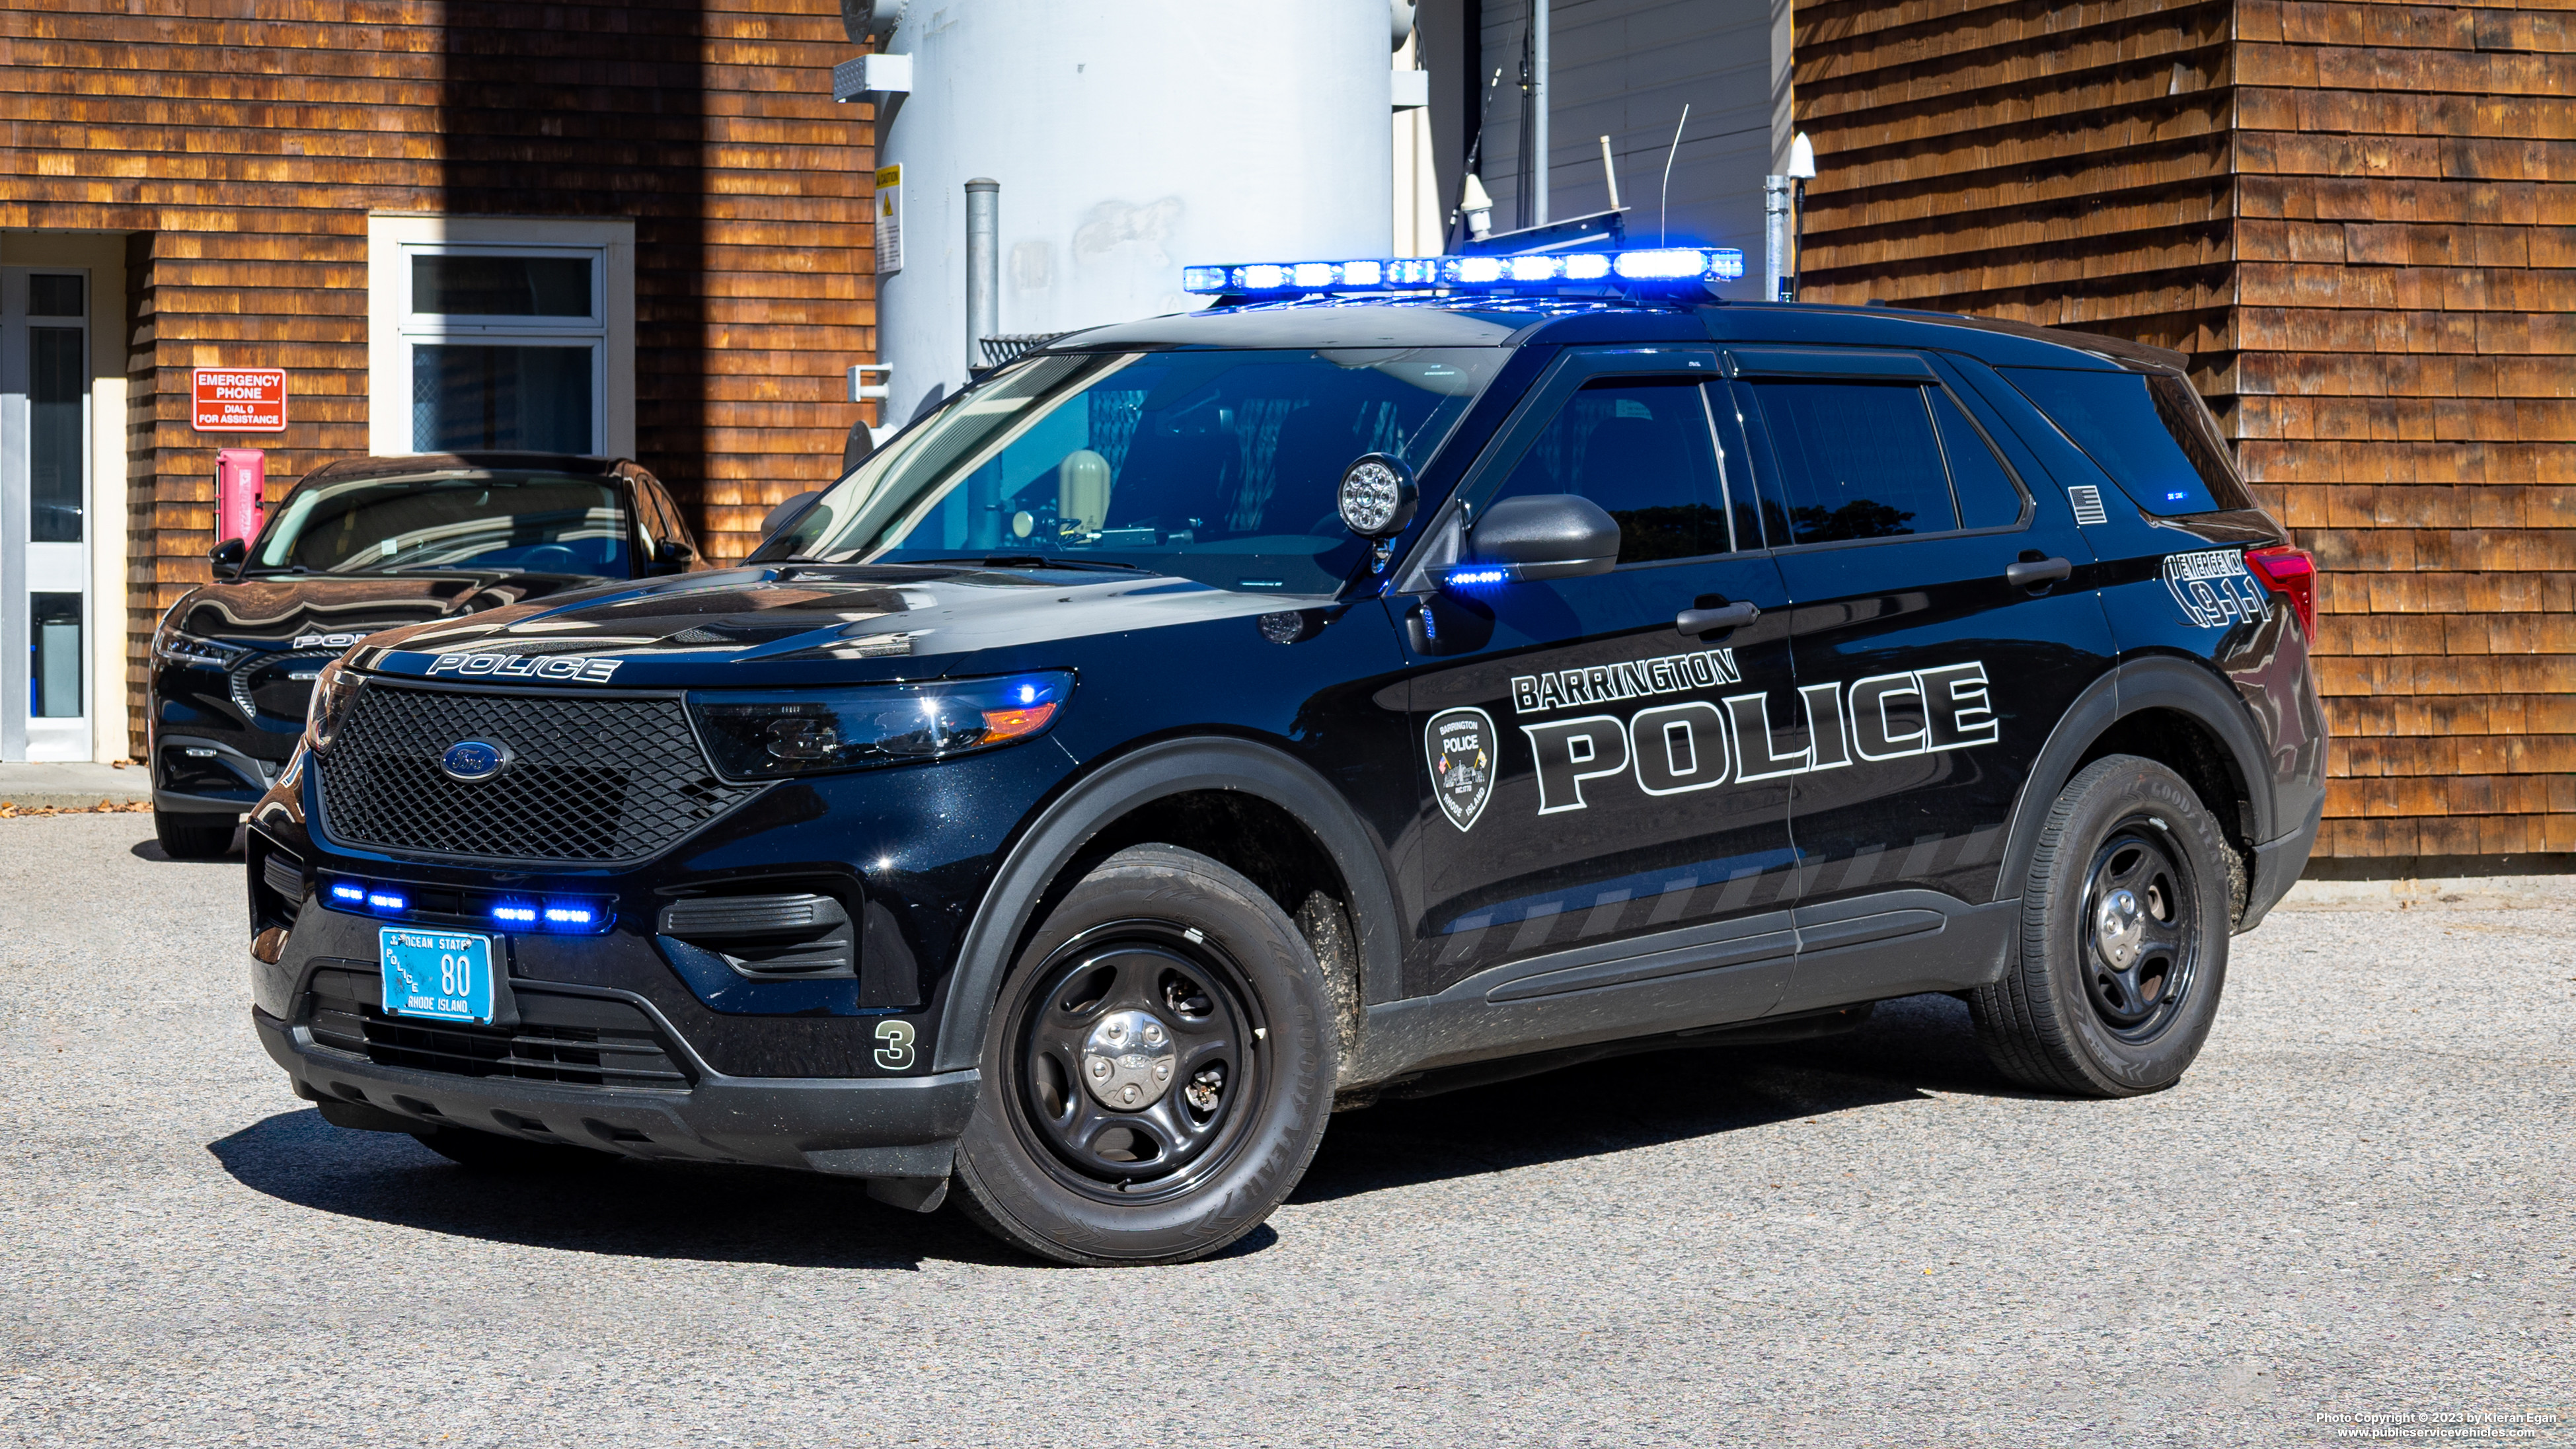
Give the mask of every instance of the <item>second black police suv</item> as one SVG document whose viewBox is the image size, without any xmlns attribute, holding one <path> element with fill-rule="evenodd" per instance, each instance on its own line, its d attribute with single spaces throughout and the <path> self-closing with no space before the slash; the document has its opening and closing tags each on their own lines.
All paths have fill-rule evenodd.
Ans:
<svg viewBox="0 0 2576 1449">
<path fill-rule="evenodd" d="M 2229 950 L 2299 875 L 2319 823 L 2326 733 L 2310 672 L 2311 562 L 2253 502 L 2174 354 L 2105 339 L 1879 309 L 1708 305 L 1717 254 L 1192 269 L 1212 310 L 1071 335 L 969 388 L 804 508 L 739 569 L 588 591 L 375 636 L 325 671 L 302 748 L 252 816 L 253 1021 L 297 1089 L 340 1126 L 406 1132 L 469 1164 L 569 1161 L 584 1153 L 795 1166 L 865 1178 L 881 1199 L 928 1211 L 950 1196 L 1003 1240 L 1072 1263 L 1174 1262 L 1214 1252 L 1258 1224 L 1298 1181 L 1335 1106 L 1615 1052 L 1848 1029 L 1882 998 L 1960 992 L 2000 1070 L 2040 1090 L 2119 1097 L 2173 1084 L 2213 1028 Z"/>
</svg>

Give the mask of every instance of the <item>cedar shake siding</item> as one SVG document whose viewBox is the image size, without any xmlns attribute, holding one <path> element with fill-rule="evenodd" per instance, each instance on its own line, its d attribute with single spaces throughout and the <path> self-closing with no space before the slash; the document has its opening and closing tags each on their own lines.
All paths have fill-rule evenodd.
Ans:
<svg viewBox="0 0 2576 1449">
<path fill-rule="evenodd" d="M 2576 25 L 2559 9 L 2260 0 L 2194 5 L 1808 1 L 1796 7 L 1796 113 L 1820 157 L 1807 217 L 1809 297 L 1851 303 L 1873 298 L 2128 336 L 2185 350 L 2256 491 L 2321 561 L 2319 674 L 2336 737 L 2320 856 L 2408 859 L 2576 852 L 2576 256 Z"/>
<path fill-rule="evenodd" d="M 851 54 L 836 7 L 811 0 L 551 4 L 140 0 L 120 4 L 19 2 L 0 17 L 0 228 L 125 233 L 127 296 L 93 301 L 95 338 L 127 347 L 130 558 L 124 605 L 130 698 L 139 707 L 148 635 L 169 601 L 207 576 L 217 447 L 265 447 L 272 500 L 318 462 L 369 451 L 369 407 L 409 408 L 409 396 L 368 398 L 368 217 L 372 213 L 631 219 L 634 230 L 635 456 L 673 487 L 712 558 L 739 559 L 769 504 L 831 480 L 856 409 L 845 401 L 844 369 L 874 356 L 869 111 L 831 102 L 829 66 Z M 239 438 L 191 431 L 189 369 L 211 365 L 285 367 L 291 376 L 288 432 Z M 114 585 L 98 580 L 100 615 L 115 617 Z"/>
</svg>

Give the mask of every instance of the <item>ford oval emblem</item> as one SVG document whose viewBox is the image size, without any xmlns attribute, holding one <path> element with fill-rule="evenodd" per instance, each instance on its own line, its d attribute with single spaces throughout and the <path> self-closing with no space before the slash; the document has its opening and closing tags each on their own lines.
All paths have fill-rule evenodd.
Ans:
<svg viewBox="0 0 2576 1449">
<path fill-rule="evenodd" d="M 505 745 L 478 739 L 470 739 L 451 744 L 440 757 L 440 767 L 447 776 L 460 782 L 475 783 L 490 779 L 498 774 L 508 761 L 509 753 Z"/>
</svg>

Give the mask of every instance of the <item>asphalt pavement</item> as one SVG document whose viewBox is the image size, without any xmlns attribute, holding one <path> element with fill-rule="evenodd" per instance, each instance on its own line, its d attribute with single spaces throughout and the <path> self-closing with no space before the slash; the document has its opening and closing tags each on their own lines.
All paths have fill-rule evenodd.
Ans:
<svg viewBox="0 0 2576 1449">
<path fill-rule="evenodd" d="M 1094 1272 L 1035 1265 L 989 1242 L 950 1209 L 924 1218 L 872 1203 L 855 1184 L 796 1174 L 616 1164 L 535 1182 L 473 1175 L 401 1137 L 337 1130 L 292 1096 L 248 1028 L 240 864 L 165 861 L 143 815 L 0 820 L 0 1444 L 537 1445 L 2319 1444 L 2353 1442 L 2576 1444 L 2576 1073 L 2576 880 L 2529 887 L 2540 909 L 2287 910 L 2237 944 L 2218 1029 L 2198 1068 L 2174 1091 L 2120 1103 L 2037 1098 L 2006 1087 L 1981 1061 L 1962 1005 L 1938 996 L 1891 1004 L 1858 1034 L 1817 1044 L 1645 1056 L 1340 1116 L 1292 1202 L 1224 1258 L 1183 1268 Z"/>
</svg>

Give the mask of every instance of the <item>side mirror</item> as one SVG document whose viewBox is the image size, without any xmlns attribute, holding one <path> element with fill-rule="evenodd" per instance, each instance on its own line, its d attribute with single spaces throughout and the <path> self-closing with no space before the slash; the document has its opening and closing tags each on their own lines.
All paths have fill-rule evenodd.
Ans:
<svg viewBox="0 0 2576 1449">
<path fill-rule="evenodd" d="M 656 543 L 653 559 L 656 570 L 672 572 L 684 571 L 697 557 L 696 551 L 690 546 L 675 540 L 666 539 Z"/>
<path fill-rule="evenodd" d="M 823 494 L 823 490 L 810 490 L 795 495 L 775 505 L 765 514 L 760 530 L 762 541 L 766 540 L 803 515 Z"/>
<path fill-rule="evenodd" d="M 224 540 L 209 550 L 207 557 L 218 571 L 229 571 L 237 575 L 246 563 L 248 556 L 248 544 L 242 539 L 237 537 Z"/>
<path fill-rule="evenodd" d="M 1482 572 L 1493 574 L 1486 582 L 1552 579 L 1608 573 L 1617 563 L 1622 533 L 1616 520 L 1591 500 L 1570 494 L 1516 496 L 1496 503 L 1470 529 L 1466 552 L 1475 562 L 1462 562 L 1449 568 L 1449 577 L 1459 579 Z"/>
</svg>

